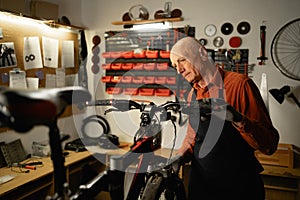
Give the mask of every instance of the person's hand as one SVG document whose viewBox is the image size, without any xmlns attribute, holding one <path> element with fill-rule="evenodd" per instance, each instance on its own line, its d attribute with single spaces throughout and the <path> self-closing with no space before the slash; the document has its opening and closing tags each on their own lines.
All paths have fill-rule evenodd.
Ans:
<svg viewBox="0 0 300 200">
<path fill-rule="evenodd" d="M 173 171 L 176 173 L 178 173 L 182 165 L 183 166 L 185 162 L 184 156 L 183 158 L 181 154 L 180 156 L 179 154 L 177 155 L 172 158 L 170 162 L 172 165 Z"/>
<path fill-rule="evenodd" d="M 205 116 L 206 116 L 214 114 L 218 117 L 224 117 L 224 120 L 232 122 L 242 122 L 244 117 L 242 117 L 244 116 L 240 113 L 223 99 L 217 98 L 203 98 L 205 99 L 198 100 L 200 111 L 200 116 L 201 114 Z M 224 115 L 220 114 L 222 112 L 226 112 Z"/>
<path fill-rule="evenodd" d="M 235 111 L 237 110 L 230 105 L 228 103 L 225 107 L 227 108 L 225 108 L 226 110 L 226 118 L 225 120 L 233 122 L 242 122 L 244 117 L 243 116 L 242 114 L 237 111 Z"/>
</svg>

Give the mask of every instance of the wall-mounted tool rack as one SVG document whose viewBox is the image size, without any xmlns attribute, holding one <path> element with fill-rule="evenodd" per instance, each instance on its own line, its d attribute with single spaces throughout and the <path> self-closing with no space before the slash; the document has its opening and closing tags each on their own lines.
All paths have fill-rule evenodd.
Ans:
<svg viewBox="0 0 300 200">
<path fill-rule="evenodd" d="M 109 94 L 121 94 L 151 96 L 168 96 L 175 92 L 178 92 L 179 84 L 182 84 L 182 80 L 178 77 L 176 72 L 170 65 L 170 50 L 175 43 L 180 39 L 187 36 L 195 36 L 195 27 L 185 27 L 183 28 L 161 29 L 141 30 L 109 31 L 105 33 L 105 52 L 102 53 L 102 58 L 105 58 L 105 62 L 102 66 L 105 71 L 105 75 L 103 76 L 101 81 L 106 84 L 106 92 Z"/>
</svg>

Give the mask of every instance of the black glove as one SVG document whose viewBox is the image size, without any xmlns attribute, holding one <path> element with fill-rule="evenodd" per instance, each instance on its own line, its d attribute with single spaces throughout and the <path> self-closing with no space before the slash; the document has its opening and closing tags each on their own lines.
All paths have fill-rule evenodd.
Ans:
<svg viewBox="0 0 300 200">
<path fill-rule="evenodd" d="M 240 113 L 223 99 L 217 98 L 203 98 L 205 99 L 198 100 L 200 111 L 200 115 L 208 116 L 209 115 L 214 115 L 220 118 L 224 118 L 224 120 L 232 122 L 241 122 L 243 119 L 243 115 Z"/>
</svg>

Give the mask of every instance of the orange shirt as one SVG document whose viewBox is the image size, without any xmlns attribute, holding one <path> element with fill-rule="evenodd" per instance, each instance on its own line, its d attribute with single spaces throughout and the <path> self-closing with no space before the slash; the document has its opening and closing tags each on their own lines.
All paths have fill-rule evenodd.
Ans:
<svg viewBox="0 0 300 200">
<path fill-rule="evenodd" d="M 245 119 L 242 127 L 238 127 L 234 124 L 233 124 L 240 133 L 243 138 L 252 148 L 260 151 L 265 154 L 270 155 L 276 151 L 279 140 L 279 134 L 272 124 L 270 117 L 259 91 L 254 82 L 248 77 L 239 73 L 218 69 L 223 80 L 224 81 L 212 81 L 215 83 L 209 85 L 209 87 L 202 88 L 195 84 L 194 85 L 194 90 L 196 90 L 196 99 L 199 100 L 203 98 L 219 98 L 219 92 L 223 87 L 223 94 L 225 101 L 235 108 L 239 112 L 244 115 Z M 189 123 L 187 130 L 187 134 L 179 151 L 180 154 L 189 154 L 193 152 L 194 141 L 196 133 Z"/>
</svg>

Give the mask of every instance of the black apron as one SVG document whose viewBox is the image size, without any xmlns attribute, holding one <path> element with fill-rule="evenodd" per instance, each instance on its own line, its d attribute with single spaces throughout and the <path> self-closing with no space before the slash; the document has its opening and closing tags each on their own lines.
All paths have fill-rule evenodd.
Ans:
<svg viewBox="0 0 300 200">
<path fill-rule="evenodd" d="M 191 163 L 191 168 L 189 182 L 189 200 L 218 200 L 222 199 L 227 200 L 264 200 L 265 194 L 263 182 L 259 173 L 264 169 L 262 167 L 254 155 L 254 151 L 241 136 L 239 132 L 234 128 L 231 122 L 224 121 L 214 117 L 210 117 L 199 119 L 199 117 L 194 117 L 190 114 L 190 121 L 191 125 L 197 133 L 193 159 Z M 206 156 L 199 158 L 199 151 L 203 145 L 207 144 L 204 139 L 208 130 L 213 128 L 215 123 L 218 125 L 223 122 L 224 125 L 215 144 Z"/>
</svg>

